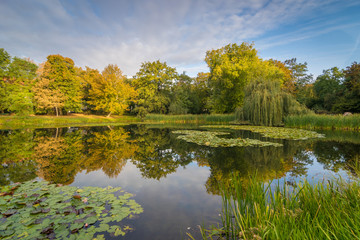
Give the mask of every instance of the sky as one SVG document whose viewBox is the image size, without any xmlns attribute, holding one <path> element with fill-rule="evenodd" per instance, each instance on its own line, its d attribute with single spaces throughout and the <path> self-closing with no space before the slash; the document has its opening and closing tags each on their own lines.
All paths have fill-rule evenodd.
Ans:
<svg viewBox="0 0 360 240">
<path fill-rule="evenodd" d="M 220 48 L 230 43 L 253 42 L 261 58 L 266 59 L 272 58 L 283 61 L 287 59 L 297 58 L 297 62 L 308 62 L 308 71 L 316 77 L 324 70 L 334 67 L 345 68 L 355 61 L 360 62 L 360 0 L 354 0 L 172 0 L 0 0 L 0 48 L 4 48 L 11 56 L 28 57 L 38 63 L 46 61 L 46 57 L 51 54 L 59 54 L 73 59 L 76 66 L 95 68 L 101 71 L 109 64 L 117 64 L 124 73 L 130 77 L 136 74 L 143 62 L 159 60 L 193 77 L 199 72 L 208 72 L 209 70 L 204 60 L 207 51 Z"/>
</svg>

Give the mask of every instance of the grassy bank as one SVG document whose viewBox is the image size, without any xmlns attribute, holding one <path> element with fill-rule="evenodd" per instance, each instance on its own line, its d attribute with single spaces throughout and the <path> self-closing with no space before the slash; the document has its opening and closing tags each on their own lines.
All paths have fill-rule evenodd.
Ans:
<svg viewBox="0 0 360 240">
<path fill-rule="evenodd" d="M 235 120 L 234 114 L 210 114 L 212 115 L 207 114 L 191 115 L 192 114 L 180 115 L 176 115 L 154 114 L 150 114 L 145 117 L 145 122 L 150 123 L 173 123 L 206 124 L 206 123 L 213 124 L 223 124 L 231 122 Z"/>
<path fill-rule="evenodd" d="M 328 115 L 310 114 L 308 115 L 291 116 L 287 116 L 284 122 L 286 127 L 294 127 L 310 129 L 330 129 L 347 130 L 360 131 L 360 114 L 356 114 L 348 116 L 338 115 Z"/>
<path fill-rule="evenodd" d="M 223 208 L 222 220 L 223 222 L 223 228 L 214 228 L 210 230 L 202 230 L 203 238 L 206 239 L 359 239 L 360 233 L 360 184 L 358 181 L 350 183 L 340 179 L 326 182 L 322 182 L 312 185 L 307 182 L 298 183 L 295 187 L 289 187 L 286 183 L 276 185 L 272 190 L 270 186 L 252 179 L 249 184 L 245 189 L 240 179 L 234 178 L 232 190 L 222 188 Z"/>
<path fill-rule="evenodd" d="M 37 127 L 55 127 L 78 126 L 85 126 L 110 124 L 131 123 L 140 121 L 136 117 L 130 116 L 117 116 L 109 117 L 93 115 L 73 114 L 74 115 L 62 116 L 27 116 L 23 117 L 17 116 L 0 116 L 0 128 L 3 129 L 28 128 Z"/>
</svg>

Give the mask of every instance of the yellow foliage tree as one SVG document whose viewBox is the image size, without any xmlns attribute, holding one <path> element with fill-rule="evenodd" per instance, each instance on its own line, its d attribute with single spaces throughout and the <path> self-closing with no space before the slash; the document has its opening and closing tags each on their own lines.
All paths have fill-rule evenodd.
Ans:
<svg viewBox="0 0 360 240">
<path fill-rule="evenodd" d="M 94 110 L 100 110 L 108 113 L 107 118 L 112 114 L 122 114 L 128 107 L 131 101 L 135 101 L 138 94 L 135 89 L 125 82 L 126 78 L 123 74 L 119 67 L 116 65 L 109 64 L 103 71 L 101 75 L 97 70 L 87 68 L 84 76 L 85 80 L 89 85 L 89 98 L 88 103 L 94 106 Z"/>
</svg>

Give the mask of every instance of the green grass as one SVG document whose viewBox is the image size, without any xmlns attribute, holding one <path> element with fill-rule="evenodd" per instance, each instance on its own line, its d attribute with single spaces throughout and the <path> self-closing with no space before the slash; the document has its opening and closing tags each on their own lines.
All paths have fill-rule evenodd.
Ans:
<svg viewBox="0 0 360 240">
<path fill-rule="evenodd" d="M 327 115 L 311 114 L 306 115 L 290 116 L 285 118 L 285 127 L 296 127 L 310 129 L 332 129 L 347 130 L 360 131 L 360 114 L 354 114 L 349 116 L 337 115 Z"/>
<path fill-rule="evenodd" d="M 140 121 L 136 117 L 130 116 L 119 116 L 107 117 L 95 115 L 73 114 L 73 115 L 55 117 L 57 116 L 23 116 L 25 117 L 17 116 L 0 116 L 0 129 L 30 128 L 49 127 L 55 127 L 78 126 L 97 126 L 101 125 L 114 124 L 134 123 Z"/>
<path fill-rule="evenodd" d="M 312 185 L 306 181 L 298 183 L 295 187 L 291 187 L 286 184 L 265 184 L 258 181 L 255 178 L 251 179 L 249 184 L 245 187 L 239 177 L 233 177 L 233 185 L 231 190 L 222 187 L 222 195 L 223 209 L 222 218 L 223 228 L 215 227 L 207 230 L 203 229 L 201 230 L 204 239 L 320 239 L 360 239 L 360 184 L 358 180 L 350 182 L 347 182 L 341 179 L 335 179 L 325 182 L 325 181 Z"/>
<path fill-rule="evenodd" d="M 205 114 L 193 115 L 189 114 L 183 115 L 176 115 L 154 114 L 150 114 L 145 117 L 145 122 L 150 123 L 179 123 L 190 124 L 188 123 L 204 124 L 208 123 L 215 124 L 223 124 L 231 122 L 235 120 L 234 114 L 209 114 L 211 115 Z"/>
</svg>

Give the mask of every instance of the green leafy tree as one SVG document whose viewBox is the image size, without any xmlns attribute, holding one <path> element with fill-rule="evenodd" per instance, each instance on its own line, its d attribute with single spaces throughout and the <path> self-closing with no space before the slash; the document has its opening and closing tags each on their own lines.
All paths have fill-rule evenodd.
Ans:
<svg viewBox="0 0 360 240">
<path fill-rule="evenodd" d="M 11 58 L 9 54 L 2 48 L 0 48 L 0 79 L 2 79 L 3 80 L 7 75 L 7 71 L 9 63 L 10 65 L 11 59 Z"/>
<path fill-rule="evenodd" d="M 183 72 L 180 76 L 179 74 L 178 80 L 174 85 L 172 89 L 172 100 L 169 107 L 169 112 L 172 114 L 186 114 L 190 112 L 193 104 L 194 104 L 192 100 L 192 88 L 191 90 L 192 78 L 188 76 L 187 76 L 185 72 Z"/>
<path fill-rule="evenodd" d="M 209 104 L 213 112 L 224 113 L 234 111 L 236 107 L 242 106 L 244 98 L 244 89 L 249 82 L 260 77 L 276 79 L 283 82 L 283 72 L 277 67 L 269 61 L 264 61 L 258 57 L 257 52 L 253 45 L 248 43 L 243 42 L 241 45 L 231 44 L 216 50 L 207 51 L 205 60 L 210 69 L 209 86 L 211 90 L 211 94 Z"/>
<path fill-rule="evenodd" d="M 314 83 L 314 89 L 316 96 L 316 107 L 327 111 L 331 111 L 333 106 L 338 99 L 338 95 L 342 92 L 342 83 L 344 79 L 344 75 L 343 71 L 338 69 L 336 66 L 328 70 L 324 70 L 322 75 L 319 75 Z"/>
<path fill-rule="evenodd" d="M 0 86 L 0 92 L 1 102 L 0 107 L 3 112 L 6 110 L 10 112 L 15 113 L 19 115 L 28 115 L 33 113 L 33 95 L 31 91 L 32 84 L 34 79 L 36 75 L 37 65 L 27 59 L 22 59 L 15 57 L 11 60 L 9 55 L 3 52 L 1 57 L 5 63 L 0 65 L 7 66 L 2 68 L 0 75 L 2 75 Z"/>
<path fill-rule="evenodd" d="M 291 114 L 301 114 L 309 112 L 305 107 L 301 105 L 294 99 L 292 95 L 282 90 L 279 82 L 269 79 L 259 79 L 252 82 L 247 86 L 243 108 L 239 109 L 236 114 L 238 120 L 247 121 L 255 125 L 276 126 L 282 125 L 284 117 Z"/>
<path fill-rule="evenodd" d="M 108 117 L 109 116 L 114 113 L 117 114 L 123 114 L 125 110 L 129 108 L 130 101 L 136 101 L 137 93 L 131 85 L 125 82 L 126 78 L 118 66 L 109 64 L 104 70 L 101 75 L 97 70 L 93 70 L 88 68 L 86 70 L 85 78 L 89 86 L 88 95 L 89 93 L 89 99 L 88 104 L 94 106 L 94 110 L 101 110 L 108 113 Z"/>
<path fill-rule="evenodd" d="M 285 65 L 289 70 L 290 68 L 292 81 L 294 83 L 295 87 L 295 91 L 296 98 L 300 103 L 305 104 L 308 96 L 307 93 L 307 85 L 310 84 L 314 77 L 310 74 L 308 74 L 308 69 L 307 64 L 306 62 L 302 63 L 298 63 L 296 58 L 291 58 L 293 59 L 285 60 Z"/>
<path fill-rule="evenodd" d="M 178 75 L 175 68 L 169 67 L 165 62 L 161 62 L 158 60 L 153 62 L 146 62 L 142 63 L 141 68 L 133 78 L 132 83 L 139 95 L 138 100 L 135 111 L 145 111 L 151 113 L 167 113 L 169 108 L 171 98 L 171 87 L 174 81 Z"/>
<path fill-rule="evenodd" d="M 34 80 L 38 66 L 32 62 L 28 59 L 22 59 L 14 57 L 8 68 L 7 93 L 8 110 L 17 114 L 22 115 L 28 115 L 33 113 L 34 104 L 33 101 L 33 94 L 31 90 Z"/>
<path fill-rule="evenodd" d="M 207 104 L 208 104 L 210 96 L 210 89 L 208 85 L 208 81 L 209 79 L 210 73 L 206 73 L 200 72 L 194 80 L 193 84 L 192 85 L 192 101 L 193 103 L 191 112 L 195 114 L 207 113 L 209 112 L 209 108 Z"/>
<path fill-rule="evenodd" d="M 333 106 L 339 111 L 346 112 L 344 111 L 351 112 L 355 112 L 359 113 L 360 111 L 360 63 L 355 62 L 350 66 L 348 66 L 345 71 L 344 69 L 345 76 L 344 85 L 345 89 L 342 100 L 338 106 Z"/>
</svg>

